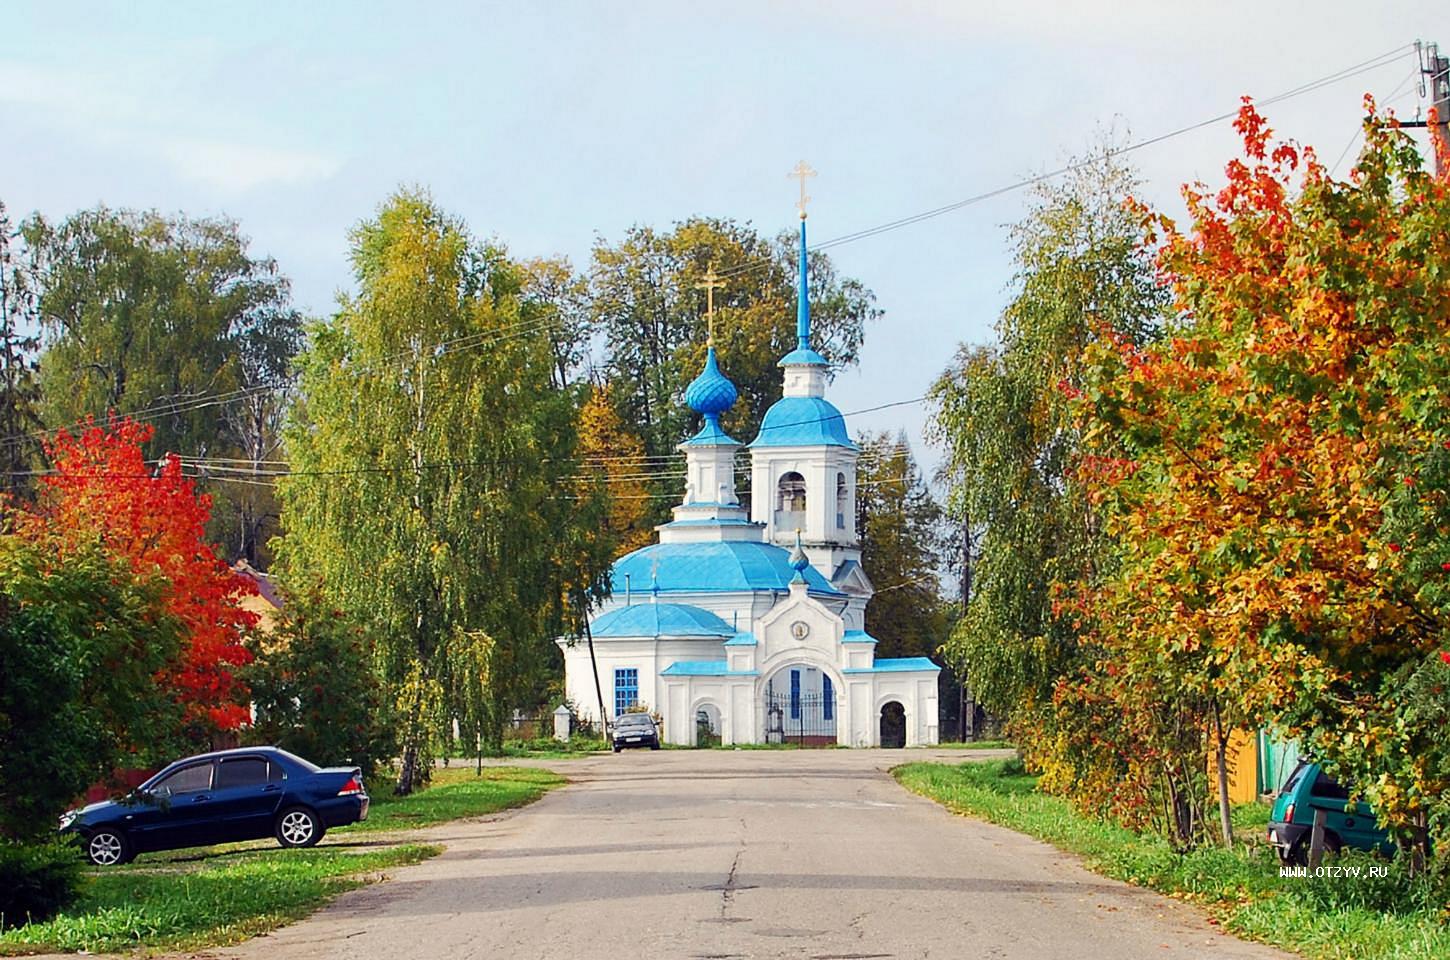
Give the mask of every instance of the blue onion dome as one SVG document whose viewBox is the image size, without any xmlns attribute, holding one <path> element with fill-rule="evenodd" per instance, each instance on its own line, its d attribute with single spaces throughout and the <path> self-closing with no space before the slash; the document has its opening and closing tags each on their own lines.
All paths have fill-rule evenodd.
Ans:
<svg viewBox="0 0 1450 960">
<path fill-rule="evenodd" d="M 709 346 L 704 370 L 689 385 L 685 393 L 685 402 L 691 409 L 708 417 L 716 417 L 734 404 L 738 396 L 737 387 L 720 371 L 714 347 Z"/>
<path fill-rule="evenodd" d="M 804 571 L 811 566 L 810 561 L 803 549 L 800 531 L 797 529 L 795 546 L 789 557 L 789 566 L 797 572 L 791 582 L 805 582 Z"/>
</svg>

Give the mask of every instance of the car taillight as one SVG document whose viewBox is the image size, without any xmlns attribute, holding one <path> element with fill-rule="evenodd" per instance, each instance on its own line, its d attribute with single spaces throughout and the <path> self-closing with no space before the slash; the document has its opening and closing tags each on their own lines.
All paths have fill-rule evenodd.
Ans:
<svg viewBox="0 0 1450 960">
<path fill-rule="evenodd" d="M 361 781 L 356 777 L 350 777 L 340 790 L 338 796 L 356 795 L 362 793 L 363 789 Z"/>
<path fill-rule="evenodd" d="M 1285 823 L 1293 823 L 1295 806 L 1292 802 L 1286 807 L 1285 816 Z"/>
</svg>

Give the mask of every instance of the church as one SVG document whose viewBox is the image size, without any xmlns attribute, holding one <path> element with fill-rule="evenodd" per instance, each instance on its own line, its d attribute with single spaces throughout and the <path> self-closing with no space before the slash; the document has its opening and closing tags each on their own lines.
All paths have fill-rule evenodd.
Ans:
<svg viewBox="0 0 1450 960">
<path fill-rule="evenodd" d="M 565 662 L 566 694 L 585 719 L 596 720 L 601 697 L 610 722 L 624 711 L 646 709 L 660 717 L 663 741 L 678 745 L 782 743 L 860 747 L 928 745 L 938 743 L 938 667 L 927 658 L 877 659 L 876 641 L 865 629 L 865 612 L 875 589 L 861 566 L 855 507 L 858 449 L 839 410 L 825 398 L 829 362 L 812 348 L 806 265 L 806 217 L 802 196 L 796 348 L 782 357 L 783 397 L 767 410 L 757 437 L 749 444 L 751 503 L 742 505 L 734 488 L 738 442 L 723 431 L 719 419 L 737 400 L 737 389 L 722 371 L 711 337 L 704 368 L 686 390 L 686 404 L 703 417 L 701 430 L 679 446 L 686 458 L 686 490 L 670 521 L 657 527 L 658 542 L 621 557 L 612 567 L 612 598 L 590 617 L 588 638 L 559 639 Z"/>
</svg>

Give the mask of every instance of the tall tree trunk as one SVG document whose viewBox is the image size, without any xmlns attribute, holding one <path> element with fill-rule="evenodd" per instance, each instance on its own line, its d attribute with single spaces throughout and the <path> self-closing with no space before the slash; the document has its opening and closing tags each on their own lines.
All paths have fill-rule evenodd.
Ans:
<svg viewBox="0 0 1450 960">
<path fill-rule="evenodd" d="M 1229 780 L 1227 768 L 1227 756 L 1228 736 L 1224 729 L 1218 702 L 1214 699 L 1213 706 L 1214 721 L 1215 755 L 1217 770 L 1217 789 L 1221 831 L 1224 848 L 1232 848 L 1233 844 L 1232 824 L 1229 791 Z"/>
</svg>

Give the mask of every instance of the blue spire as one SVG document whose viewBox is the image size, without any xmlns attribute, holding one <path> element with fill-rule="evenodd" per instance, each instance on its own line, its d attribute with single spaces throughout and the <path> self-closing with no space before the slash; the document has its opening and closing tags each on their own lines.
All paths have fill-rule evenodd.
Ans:
<svg viewBox="0 0 1450 960">
<path fill-rule="evenodd" d="M 827 360 L 812 348 L 810 342 L 810 308 L 808 282 L 808 255 L 806 235 L 806 219 L 803 212 L 800 221 L 800 237 L 798 261 L 797 320 L 797 347 L 780 360 L 780 366 L 803 365 L 828 366 Z"/>
<path fill-rule="evenodd" d="M 705 422 L 699 432 L 689 443 L 736 443 L 722 430 L 718 416 L 732 407 L 738 396 L 737 388 L 720 370 L 713 344 L 707 348 L 707 356 L 704 370 L 688 386 L 685 393 L 686 404 L 693 410 L 703 415 Z"/>
<path fill-rule="evenodd" d="M 806 218 L 803 211 L 800 220 L 800 234 L 798 274 L 797 350 L 810 350 L 810 309 L 808 291 L 807 260 Z"/>
</svg>

